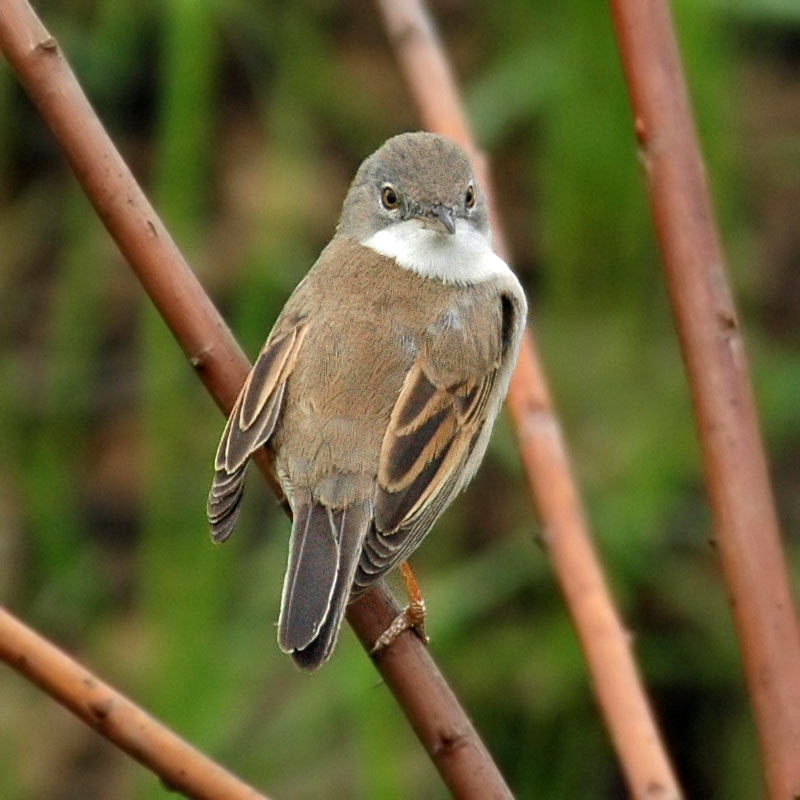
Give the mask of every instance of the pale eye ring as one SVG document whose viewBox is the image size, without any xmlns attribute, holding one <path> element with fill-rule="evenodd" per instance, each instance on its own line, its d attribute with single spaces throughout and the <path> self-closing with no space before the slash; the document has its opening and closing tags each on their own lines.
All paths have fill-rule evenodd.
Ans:
<svg viewBox="0 0 800 800">
<path fill-rule="evenodd" d="M 390 184 L 385 184 L 381 190 L 381 201 L 384 208 L 391 211 L 397 209 L 399 206 L 399 196 L 395 187 Z"/>
<path fill-rule="evenodd" d="M 468 210 L 474 207 L 476 200 L 476 193 L 473 184 L 469 184 L 466 191 L 465 196 L 465 205 Z"/>
</svg>

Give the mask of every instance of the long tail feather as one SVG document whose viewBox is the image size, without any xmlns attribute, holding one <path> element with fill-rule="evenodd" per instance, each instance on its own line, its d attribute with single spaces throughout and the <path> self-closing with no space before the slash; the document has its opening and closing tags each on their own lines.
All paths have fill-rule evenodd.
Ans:
<svg viewBox="0 0 800 800">
<path fill-rule="evenodd" d="M 315 670 L 330 656 L 337 640 L 362 546 L 371 518 L 369 503 L 353 503 L 341 510 L 334 510 L 317 503 L 297 508 L 293 528 L 279 624 L 279 645 L 285 652 L 291 652 L 297 664 L 306 670 Z"/>
</svg>

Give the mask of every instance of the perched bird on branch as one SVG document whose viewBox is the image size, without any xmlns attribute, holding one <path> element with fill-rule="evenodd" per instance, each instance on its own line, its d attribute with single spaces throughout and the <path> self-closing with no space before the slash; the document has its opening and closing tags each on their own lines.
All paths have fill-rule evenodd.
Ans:
<svg viewBox="0 0 800 800">
<path fill-rule="evenodd" d="M 516 276 L 492 248 L 487 205 L 463 149 L 442 136 L 419 132 L 394 136 L 362 163 L 344 201 L 336 233 L 287 302 L 243 386 L 220 440 L 207 510 L 215 542 L 229 537 L 238 513 L 249 456 L 266 445 L 294 515 L 278 627 L 278 643 L 303 669 L 316 669 L 332 654 L 348 600 L 409 557 L 447 506 L 474 475 L 483 456 L 514 365 L 527 314 L 526 299 Z M 385 647 L 397 632 L 421 619 L 407 614 L 378 644 Z"/>
</svg>

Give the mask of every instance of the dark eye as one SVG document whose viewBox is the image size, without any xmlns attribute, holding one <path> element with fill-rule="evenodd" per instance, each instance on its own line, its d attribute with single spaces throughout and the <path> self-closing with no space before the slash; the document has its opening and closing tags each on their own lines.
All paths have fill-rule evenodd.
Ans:
<svg viewBox="0 0 800 800">
<path fill-rule="evenodd" d="M 466 190 L 465 199 L 465 205 L 468 209 L 473 207 L 475 205 L 476 197 L 474 188 L 471 183 Z"/>
<path fill-rule="evenodd" d="M 381 200 L 384 207 L 388 210 L 393 210 L 399 207 L 399 198 L 397 192 L 393 186 L 387 184 L 382 188 L 381 195 Z"/>
</svg>

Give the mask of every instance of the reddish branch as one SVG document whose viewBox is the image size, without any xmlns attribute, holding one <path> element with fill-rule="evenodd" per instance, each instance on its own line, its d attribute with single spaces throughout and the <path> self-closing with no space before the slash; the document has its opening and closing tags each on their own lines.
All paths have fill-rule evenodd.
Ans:
<svg viewBox="0 0 800 800">
<path fill-rule="evenodd" d="M 249 368 L 248 362 L 111 142 L 72 73 L 56 43 L 24 0 L 2 0 L 0 7 L 0 46 L 66 155 L 91 202 L 213 397 L 225 413 L 231 408 Z M 376 659 L 376 664 L 451 791 L 458 797 L 509 798 L 510 792 L 466 714 L 444 680 L 426 648 L 414 634 L 406 633 Z M 399 610 L 384 587 L 368 592 L 348 609 L 348 619 L 367 649 Z M 53 692 L 53 697 L 74 710 L 76 701 L 70 694 Z M 259 464 L 267 476 L 272 474 L 264 458 Z M 159 765 L 148 760 L 148 767 L 159 772 Z M 19 663 L 11 659 L 9 663 L 19 669 Z M 272 477 L 272 488 L 280 491 Z"/>
<path fill-rule="evenodd" d="M 730 598 L 765 764 L 770 797 L 786 799 L 800 797 L 800 641 L 767 468 L 738 320 L 725 274 L 724 257 L 716 227 L 667 0 L 612 0 L 611 8 L 627 83 L 672 305 L 689 379 L 715 525 L 715 540 Z"/>
<path fill-rule="evenodd" d="M 264 796 L 221 767 L 155 720 L 129 700 L 52 645 L 0 607 L 0 657 L 65 706 L 81 719 L 135 759 L 156 772 L 168 787 L 189 797 L 211 800 L 224 797 L 233 800 L 267 800 Z"/>
<path fill-rule="evenodd" d="M 656 726 L 630 650 L 630 638 L 619 620 L 591 539 L 557 419 L 532 337 L 526 336 L 507 397 L 527 478 L 545 533 L 544 542 L 576 628 L 588 664 L 597 697 L 633 795 L 638 798 L 679 798 L 681 793 Z M 481 185 L 490 192 L 490 183 L 483 159 L 476 150 L 458 98 L 455 81 L 421 1 L 378 0 L 388 33 L 417 104 L 423 126 L 450 136 L 468 149 L 482 172 Z M 507 258 L 508 252 L 496 215 L 493 220 L 497 250 Z"/>
<path fill-rule="evenodd" d="M 396 698 L 417 735 L 432 758 L 454 797 L 478 800 L 506 800 L 513 797 L 471 723 L 459 708 L 457 699 L 432 660 L 430 653 L 416 634 L 410 633 L 397 639 L 378 656 L 382 676 Z M 382 583 L 377 589 L 366 593 L 348 608 L 347 617 L 368 653 L 377 639 L 389 626 L 399 611 L 386 587 Z"/>
</svg>

